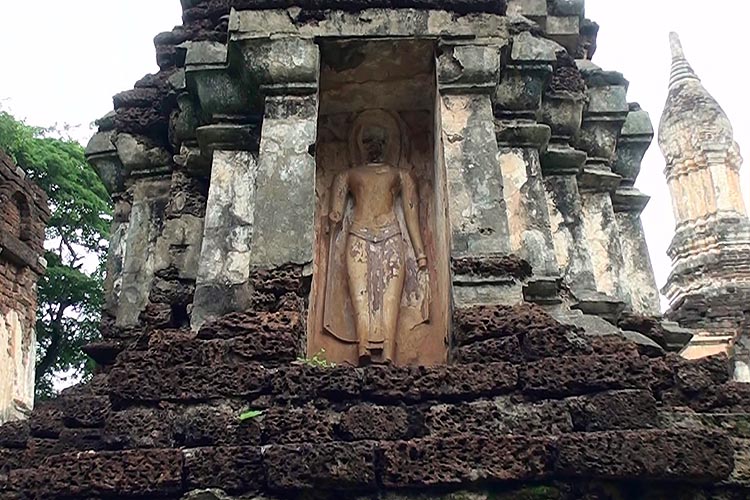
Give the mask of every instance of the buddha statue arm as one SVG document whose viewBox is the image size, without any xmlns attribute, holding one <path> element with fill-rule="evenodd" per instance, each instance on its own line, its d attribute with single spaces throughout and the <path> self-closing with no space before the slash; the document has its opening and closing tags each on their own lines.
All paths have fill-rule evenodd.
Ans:
<svg viewBox="0 0 750 500">
<path fill-rule="evenodd" d="M 413 246 L 419 268 L 424 269 L 427 265 L 427 256 L 425 252 L 420 230 L 419 215 L 419 198 L 415 181 L 412 175 L 407 172 L 402 172 L 400 175 L 401 180 L 402 198 L 406 226 Z"/>
<path fill-rule="evenodd" d="M 343 172 L 336 175 L 331 188 L 331 205 L 329 213 L 330 222 L 337 223 L 341 222 L 345 208 L 348 191 L 348 172 Z"/>
</svg>

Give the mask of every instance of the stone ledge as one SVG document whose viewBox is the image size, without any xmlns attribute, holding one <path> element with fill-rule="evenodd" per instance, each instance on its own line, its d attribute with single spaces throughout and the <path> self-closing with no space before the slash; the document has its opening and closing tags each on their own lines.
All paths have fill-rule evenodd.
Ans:
<svg viewBox="0 0 750 500">
<path fill-rule="evenodd" d="M 384 463 L 383 484 L 387 487 L 428 487 L 477 482 L 498 481 L 537 480 L 548 477 L 554 468 L 555 449 L 552 439 L 518 436 L 482 437 L 462 435 L 446 439 L 424 439 L 390 444 L 384 448 Z"/>
<path fill-rule="evenodd" d="M 509 279 L 516 281 L 522 281 L 532 276 L 532 270 L 530 264 L 524 260 L 512 255 L 497 255 L 489 255 L 452 258 L 451 265 L 453 273 L 463 279 L 464 277 L 487 281 Z"/>
<path fill-rule="evenodd" d="M 42 498 L 74 497 L 79 498 L 95 495 L 142 495 L 174 493 L 182 490 L 183 457 L 179 450 L 140 450 L 120 452 L 88 452 L 64 454 L 48 458 L 39 469 L 20 469 L 11 471 L 9 478 L 9 487 L 25 494 L 34 494 Z"/>
<path fill-rule="evenodd" d="M 526 304 L 512 306 L 475 306 L 454 310 L 454 323 L 453 334 L 455 344 L 459 346 L 492 338 L 504 337 L 523 334 L 530 331 L 536 331 L 550 335 L 563 335 L 573 329 L 558 322 L 538 306 Z"/>
<path fill-rule="evenodd" d="M 286 35 L 298 36 L 306 38 L 321 37 L 382 37 L 384 32 L 391 36 L 428 37 L 436 38 L 448 35 L 505 40 L 509 38 L 508 28 L 509 22 L 503 15 L 496 13 L 474 12 L 464 16 L 457 16 L 448 10 L 420 10 L 413 8 L 390 9 L 384 8 L 364 8 L 351 13 L 343 10 L 330 10 L 314 22 L 296 22 L 287 10 L 232 10 L 229 22 L 230 42 L 252 39 L 264 39 Z M 496 6 L 502 6 L 504 2 L 497 2 Z"/>
<path fill-rule="evenodd" d="M 648 362 L 640 357 L 624 358 L 619 355 L 594 355 L 592 356 L 576 356 L 557 358 L 548 358 L 525 365 L 520 374 L 524 393 L 534 396 L 555 397 L 562 397 L 601 391 L 620 389 L 648 389 L 651 381 L 651 371 Z"/>
<path fill-rule="evenodd" d="M 733 470 L 734 448 L 726 435 L 673 431 L 629 431 L 563 435 L 558 442 L 559 451 L 556 473 L 565 476 L 587 476 L 611 479 L 676 479 L 707 482 L 727 479 Z"/>
<path fill-rule="evenodd" d="M 0 230 L 0 259 L 9 261 L 20 266 L 29 268 L 37 274 L 41 276 L 46 272 L 46 264 L 43 265 L 44 261 L 39 253 L 35 252 L 32 248 L 25 243 L 4 230 Z"/>
</svg>

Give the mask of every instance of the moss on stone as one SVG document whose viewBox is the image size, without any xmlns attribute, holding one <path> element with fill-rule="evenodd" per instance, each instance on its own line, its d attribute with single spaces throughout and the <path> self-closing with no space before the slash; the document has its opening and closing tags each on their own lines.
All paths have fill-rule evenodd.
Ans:
<svg viewBox="0 0 750 500">
<path fill-rule="evenodd" d="M 510 492 L 494 495 L 487 498 L 492 500 L 558 500 L 562 498 L 561 492 L 556 488 L 548 486 L 535 486 L 521 489 Z"/>
</svg>

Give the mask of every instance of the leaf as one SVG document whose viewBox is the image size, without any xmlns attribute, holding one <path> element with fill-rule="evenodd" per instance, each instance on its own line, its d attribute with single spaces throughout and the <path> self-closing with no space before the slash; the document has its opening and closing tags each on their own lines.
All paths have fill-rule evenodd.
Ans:
<svg viewBox="0 0 750 500">
<path fill-rule="evenodd" d="M 264 411 L 260 410 L 250 410 L 240 414 L 239 419 L 240 421 L 244 421 L 254 419 L 262 415 L 263 415 Z"/>
</svg>

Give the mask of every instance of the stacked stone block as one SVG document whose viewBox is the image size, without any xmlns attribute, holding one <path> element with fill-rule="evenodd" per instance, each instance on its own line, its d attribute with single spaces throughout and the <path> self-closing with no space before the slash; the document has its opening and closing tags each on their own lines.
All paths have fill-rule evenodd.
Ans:
<svg viewBox="0 0 750 500">
<path fill-rule="evenodd" d="M 33 409 L 36 356 L 36 333 L 37 281 L 44 274 L 46 265 L 42 255 L 46 224 L 50 216 L 45 193 L 27 178 L 23 170 L 16 166 L 10 157 L 0 150 L 0 422 L 23 418 Z"/>
<path fill-rule="evenodd" d="M 606 498 L 613 490 L 627 498 L 658 498 L 670 489 L 677 498 L 743 498 L 748 441 L 741 430 L 748 411 L 746 386 L 729 382 L 729 361 L 725 356 L 690 362 L 664 352 L 648 355 L 618 336 L 589 338 L 573 327 L 562 325 L 534 305 L 476 307 L 455 316 L 457 363 L 446 367 L 318 366 L 296 358 L 295 321 L 269 321 L 256 313 L 234 314 L 206 324 L 196 333 L 186 330 L 154 330 L 146 342 L 121 354 L 108 373 L 97 375 L 90 384 L 69 390 L 58 399 L 40 406 L 29 421 L 0 426 L 0 497 L 5 498 L 237 498 L 248 493 L 276 499 L 314 494 L 327 498 L 364 498 L 405 489 L 404 497 L 448 498 L 470 488 L 479 499 L 538 493 L 537 498 Z M 243 421 L 239 416 L 249 409 L 258 415 Z"/>
</svg>

